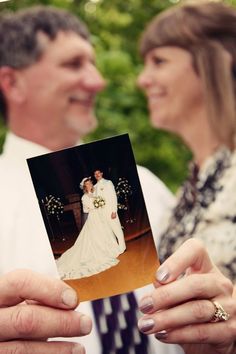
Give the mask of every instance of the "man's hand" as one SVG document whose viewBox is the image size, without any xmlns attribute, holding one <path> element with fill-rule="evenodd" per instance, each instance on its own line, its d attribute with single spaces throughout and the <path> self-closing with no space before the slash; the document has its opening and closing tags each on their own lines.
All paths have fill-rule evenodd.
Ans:
<svg viewBox="0 0 236 354">
<path fill-rule="evenodd" d="M 116 212 L 112 212 L 111 214 L 111 218 L 114 219 L 115 219 L 117 215 Z"/>
<path fill-rule="evenodd" d="M 92 326 L 91 319 L 87 316 L 74 311 L 78 303 L 76 292 L 62 281 L 44 276 L 38 273 L 28 270 L 17 270 L 0 277 L 0 354 L 16 354 L 38 354 L 45 353 L 68 354 L 85 353 L 84 349 L 81 345 L 70 342 L 65 342 L 61 341 L 55 342 L 51 341 L 47 343 L 47 338 L 60 337 L 69 337 L 82 336 L 90 333 Z"/>
</svg>

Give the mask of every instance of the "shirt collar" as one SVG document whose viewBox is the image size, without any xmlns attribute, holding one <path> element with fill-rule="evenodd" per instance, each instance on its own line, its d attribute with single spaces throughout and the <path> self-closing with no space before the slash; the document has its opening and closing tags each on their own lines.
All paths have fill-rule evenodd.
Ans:
<svg viewBox="0 0 236 354">
<path fill-rule="evenodd" d="M 3 149 L 4 156 L 6 156 L 12 159 L 19 160 L 25 159 L 40 155 L 51 152 L 50 150 L 42 146 L 30 141 L 20 137 L 11 132 L 8 132 L 6 136 L 6 137 Z"/>
<path fill-rule="evenodd" d="M 30 158 L 45 154 L 52 152 L 52 151 L 45 147 L 28 140 L 20 137 L 9 131 L 6 136 L 5 142 L 3 148 L 4 157 L 6 157 L 9 159 L 18 161 L 24 159 L 24 160 Z M 84 143 L 80 141 L 78 141 L 77 145 L 80 145 Z"/>
</svg>

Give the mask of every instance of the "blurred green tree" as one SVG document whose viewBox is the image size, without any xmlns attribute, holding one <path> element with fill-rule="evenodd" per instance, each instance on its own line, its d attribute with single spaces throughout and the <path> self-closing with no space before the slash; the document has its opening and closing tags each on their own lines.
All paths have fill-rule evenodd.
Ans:
<svg viewBox="0 0 236 354">
<path fill-rule="evenodd" d="M 175 191 L 187 174 L 187 164 L 191 157 L 189 150 L 185 147 L 179 139 L 172 135 L 152 128 L 149 123 L 145 97 L 136 86 L 136 78 L 142 67 L 142 62 L 138 52 L 138 44 L 140 36 L 147 22 L 155 15 L 166 8 L 180 1 L 176 0 L 131 0 L 127 1 L 119 0 L 27 0 L 12 0 L 12 1 L 0 3 L 0 11 L 11 10 L 37 4 L 51 5 L 66 8 L 78 15 L 86 22 L 92 34 L 92 39 L 97 55 L 97 64 L 107 81 L 107 89 L 99 95 L 97 102 L 97 113 L 99 120 L 99 126 L 96 131 L 89 135 L 85 141 L 89 141 L 128 132 L 129 133 L 137 163 L 146 166 L 161 178 L 171 189 Z M 3 140 L 6 128 L 0 125 L 0 145 Z M 236 0 L 232 0 L 228 3 L 236 4 Z"/>
</svg>

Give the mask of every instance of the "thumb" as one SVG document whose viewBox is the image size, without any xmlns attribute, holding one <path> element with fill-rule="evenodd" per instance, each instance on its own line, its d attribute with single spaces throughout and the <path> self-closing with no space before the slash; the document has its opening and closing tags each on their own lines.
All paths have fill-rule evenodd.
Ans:
<svg viewBox="0 0 236 354">
<path fill-rule="evenodd" d="M 78 300 L 76 292 L 61 280 L 52 278 L 30 270 L 20 269 L 8 273 L 0 277 L 0 307 L 12 306 L 27 300 L 32 300 L 45 305 L 58 308 L 67 309 L 73 309 L 78 305 Z"/>
</svg>

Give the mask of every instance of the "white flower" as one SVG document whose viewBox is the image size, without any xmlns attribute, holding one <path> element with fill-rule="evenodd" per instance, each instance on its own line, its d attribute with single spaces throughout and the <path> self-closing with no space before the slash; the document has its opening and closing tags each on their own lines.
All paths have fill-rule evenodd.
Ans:
<svg viewBox="0 0 236 354">
<path fill-rule="evenodd" d="M 59 215 L 57 214 L 63 213 L 64 209 L 63 203 L 61 202 L 60 198 L 57 198 L 51 195 L 48 196 L 50 197 L 46 197 L 45 207 L 47 211 L 48 214 L 53 214 Z"/>
<path fill-rule="evenodd" d="M 96 196 L 98 197 L 95 197 L 93 203 L 95 207 L 95 208 L 99 208 L 105 206 L 106 203 L 105 202 L 104 198 L 100 196 Z"/>
</svg>

